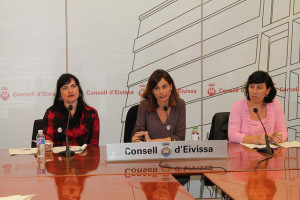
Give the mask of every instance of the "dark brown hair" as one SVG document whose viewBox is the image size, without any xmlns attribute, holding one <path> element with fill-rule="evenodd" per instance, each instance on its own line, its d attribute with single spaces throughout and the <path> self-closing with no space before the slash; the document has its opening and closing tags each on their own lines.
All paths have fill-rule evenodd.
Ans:
<svg viewBox="0 0 300 200">
<path fill-rule="evenodd" d="M 71 118 L 69 123 L 70 125 L 70 127 L 78 127 L 80 123 L 81 115 L 82 117 L 82 112 L 84 108 L 84 105 L 87 105 L 85 101 L 84 102 L 84 97 L 83 92 L 81 88 L 80 83 L 77 77 L 71 74 L 67 73 L 64 74 L 62 74 L 57 81 L 56 90 L 56 95 L 54 99 L 53 105 L 61 112 L 64 117 L 65 124 L 66 122 L 67 124 L 68 112 L 69 112 L 66 107 L 65 109 L 64 101 L 62 100 L 61 99 L 61 95 L 60 90 L 64 85 L 69 84 L 72 80 L 73 79 L 78 87 L 79 91 L 79 95 L 77 104 L 77 108 L 73 118 Z"/>
<path fill-rule="evenodd" d="M 151 112 L 155 111 L 158 106 L 157 100 L 154 95 L 153 93 L 153 89 L 157 86 L 158 83 L 162 78 L 166 80 L 172 87 L 171 95 L 170 96 L 169 101 L 169 105 L 167 106 L 174 107 L 177 105 L 177 104 L 179 97 L 176 87 L 173 80 L 169 74 L 169 73 L 161 69 L 158 69 L 153 72 L 148 80 L 146 88 L 143 94 L 142 93 L 142 98 L 143 98 L 149 101 L 147 112 Z"/>
<path fill-rule="evenodd" d="M 249 101 L 250 99 L 249 93 L 248 89 L 250 84 L 259 84 L 264 83 L 266 84 L 266 88 L 269 89 L 270 87 L 270 91 L 268 95 L 264 98 L 264 102 L 267 103 L 271 103 L 275 97 L 277 92 L 277 91 L 271 78 L 267 72 L 261 71 L 256 71 L 250 75 L 247 82 L 245 86 L 245 95 Z"/>
</svg>

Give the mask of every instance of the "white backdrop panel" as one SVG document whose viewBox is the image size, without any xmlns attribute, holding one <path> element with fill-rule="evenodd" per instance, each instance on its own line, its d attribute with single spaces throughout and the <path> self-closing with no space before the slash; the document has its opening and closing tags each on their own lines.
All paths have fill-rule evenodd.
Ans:
<svg viewBox="0 0 300 200">
<path fill-rule="evenodd" d="M 242 93 L 224 93 L 223 89 L 241 88 L 250 73 L 259 69 L 268 71 L 275 81 L 279 91 L 277 96 L 284 108 L 288 127 L 292 135 L 289 139 L 296 139 L 300 122 L 299 71 L 300 67 L 299 48 L 299 24 L 300 14 L 299 10 L 300 0 L 282 1 L 238 0 L 204 0 L 204 66 L 203 77 L 204 111 L 201 110 L 201 51 L 200 0 L 187 1 L 183 0 L 171 1 L 149 0 L 115 0 L 111 1 L 99 0 L 68 0 L 68 71 L 79 78 L 88 104 L 96 108 L 100 116 L 100 145 L 119 142 L 123 133 L 124 121 L 128 110 L 131 105 L 139 103 L 140 99 L 139 93 L 143 90 L 149 76 L 157 68 L 168 70 L 173 77 L 182 97 L 187 103 L 187 139 L 190 139 L 190 127 L 201 124 L 201 112 L 203 112 L 204 129 L 205 135 L 209 131 L 211 118 L 215 112 L 230 111 L 233 102 L 244 97 Z M 0 117 L 1 135 L 0 148 L 29 147 L 31 138 L 33 121 L 43 117 L 45 110 L 52 104 L 56 81 L 61 74 L 66 72 L 65 0 L 9 0 L 0 0 Z"/>
</svg>

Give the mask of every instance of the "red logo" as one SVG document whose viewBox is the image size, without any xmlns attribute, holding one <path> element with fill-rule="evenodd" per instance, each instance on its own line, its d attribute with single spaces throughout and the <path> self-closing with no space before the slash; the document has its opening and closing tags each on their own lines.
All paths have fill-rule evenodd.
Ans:
<svg viewBox="0 0 300 200">
<path fill-rule="evenodd" d="M 147 85 L 144 84 L 140 85 L 139 95 L 141 96 L 144 92 L 146 87 L 146 86 Z"/>
<path fill-rule="evenodd" d="M 8 87 L 2 87 L 1 89 L 2 91 L 0 95 L 3 100 L 6 101 L 9 97 L 10 96 L 7 90 L 8 90 Z"/>
<path fill-rule="evenodd" d="M 216 93 L 216 91 L 214 87 L 215 85 L 216 84 L 212 83 L 208 85 L 210 86 L 209 87 L 208 92 L 209 96 L 214 96 Z"/>
</svg>

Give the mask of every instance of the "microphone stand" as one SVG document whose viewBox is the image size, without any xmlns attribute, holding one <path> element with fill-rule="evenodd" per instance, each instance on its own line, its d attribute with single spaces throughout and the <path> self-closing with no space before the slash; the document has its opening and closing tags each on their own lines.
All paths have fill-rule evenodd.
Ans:
<svg viewBox="0 0 300 200">
<path fill-rule="evenodd" d="M 66 150 L 64 151 L 59 152 L 59 155 L 66 157 L 70 157 L 69 158 L 75 155 L 75 152 L 70 150 L 69 146 L 68 131 L 69 122 L 70 116 L 71 115 L 70 112 L 73 108 L 73 106 L 71 105 L 69 105 L 68 110 L 69 111 L 68 116 L 67 124 L 66 129 Z"/>
<path fill-rule="evenodd" d="M 170 132 L 171 141 L 174 141 L 174 137 L 171 131 L 171 127 L 169 119 L 169 116 L 167 112 L 168 111 L 168 107 L 166 106 L 164 106 L 164 109 L 166 113 L 167 117 L 167 118 L 169 129 L 168 129 Z"/>
<path fill-rule="evenodd" d="M 273 155 L 274 151 L 270 146 L 268 136 L 265 128 L 258 114 L 258 110 L 259 109 L 255 108 L 253 110 L 257 115 L 261 124 L 262 124 L 263 128 L 265 132 L 266 147 L 257 149 L 257 151 L 264 153 L 268 153 L 267 154 Z"/>
</svg>

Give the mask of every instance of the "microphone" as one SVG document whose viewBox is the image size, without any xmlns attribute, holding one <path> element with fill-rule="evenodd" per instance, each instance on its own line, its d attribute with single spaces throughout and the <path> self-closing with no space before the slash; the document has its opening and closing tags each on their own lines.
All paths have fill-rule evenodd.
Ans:
<svg viewBox="0 0 300 200">
<path fill-rule="evenodd" d="M 255 108 L 253 110 L 257 115 L 261 124 L 262 124 L 263 128 L 265 132 L 266 147 L 264 148 L 260 148 L 256 150 L 263 153 L 267 153 L 273 155 L 274 151 L 271 147 L 270 148 L 268 136 L 265 128 L 258 114 L 258 110 L 259 109 Z"/>
<path fill-rule="evenodd" d="M 171 131 L 171 124 L 170 126 L 169 116 L 167 112 L 168 111 L 168 107 L 166 106 L 164 106 L 164 111 L 166 112 L 168 124 L 167 129 L 168 131 L 169 129 L 170 133 L 171 141 L 174 141 L 174 137 Z"/>
<path fill-rule="evenodd" d="M 68 110 L 69 111 L 68 116 L 67 124 L 66 129 L 66 150 L 64 151 L 59 152 L 59 155 L 66 157 L 70 157 L 75 155 L 75 152 L 70 150 L 69 146 L 68 131 L 69 121 L 71 113 L 70 112 L 73 108 L 73 106 L 71 105 L 69 105 Z"/>
</svg>

